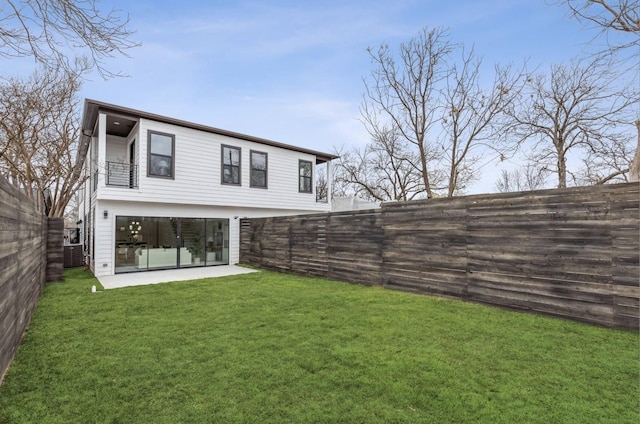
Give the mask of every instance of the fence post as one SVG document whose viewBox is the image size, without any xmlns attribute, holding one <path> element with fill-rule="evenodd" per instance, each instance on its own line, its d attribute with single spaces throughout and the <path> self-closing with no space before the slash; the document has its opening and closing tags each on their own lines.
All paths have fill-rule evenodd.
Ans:
<svg viewBox="0 0 640 424">
<path fill-rule="evenodd" d="M 47 259 L 46 282 L 55 282 L 63 280 L 64 250 L 64 218 L 55 218 L 49 217 L 47 220 Z"/>
</svg>

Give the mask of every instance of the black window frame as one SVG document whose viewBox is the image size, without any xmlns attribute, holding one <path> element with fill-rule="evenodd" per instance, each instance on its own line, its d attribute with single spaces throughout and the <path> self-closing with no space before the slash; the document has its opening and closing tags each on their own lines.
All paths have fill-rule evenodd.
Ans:
<svg viewBox="0 0 640 424">
<path fill-rule="evenodd" d="M 147 137 L 148 141 L 147 146 L 147 177 L 169 179 L 175 179 L 175 135 L 167 133 L 151 130 L 147 130 Z M 152 156 L 168 157 L 164 155 L 153 154 L 151 148 L 153 135 L 157 135 L 171 138 L 171 146 L 170 169 L 170 175 L 163 175 L 152 173 L 152 168 L 151 164 L 152 160 Z"/>
<path fill-rule="evenodd" d="M 242 177 L 241 173 L 242 167 L 242 149 L 239 147 L 228 145 L 223 144 L 221 147 L 221 184 L 228 185 L 241 186 Z M 225 164 L 225 149 L 238 150 L 238 165 L 229 164 Z M 231 171 L 230 173 L 233 178 L 233 168 L 237 168 L 238 182 L 233 182 L 235 181 L 229 182 L 225 181 L 225 169 L 229 168 Z"/>
<path fill-rule="evenodd" d="M 313 194 L 313 164 L 311 161 L 299 159 L 298 176 L 299 192 L 304 193 Z M 310 175 L 306 176 L 302 175 L 303 164 L 309 164 Z M 308 178 L 309 182 L 308 186 L 310 188 L 306 191 L 302 182 Z"/>
<path fill-rule="evenodd" d="M 268 189 L 268 153 L 259 151 L 250 150 L 250 187 L 255 188 Z M 264 170 L 259 169 L 254 167 L 253 163 L 253 159 L 254 155 L 260 155 L 264 156 L 264 160 L 265 166 Z M 264 185 L 259 185 L 254 183 L 254 172 L 264 172 Z"/>
</svg>

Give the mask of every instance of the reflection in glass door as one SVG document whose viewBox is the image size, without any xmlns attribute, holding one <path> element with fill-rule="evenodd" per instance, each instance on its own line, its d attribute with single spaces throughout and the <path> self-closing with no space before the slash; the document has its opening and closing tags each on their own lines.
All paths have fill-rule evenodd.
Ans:
<svg viewBox="0 0 640 424">
<path fill-rule="evenodd" d="M 180 268 L 186 267 L 205 266 L 205 240 L 204 236 L 205 232 L 205 219 L 201 218 L 181 218 L 180 222 L 182 245 L 180 252 Z"/>
<path fill-rule="evenodd" d="M 129 216 L 116 216 L 115 241 L 115 272 L 119 273 L 204 266 L 225 265 L 229 263 L 229 219 L 181 218 Z"/>
<path fill-rule="evenodd" d="M 115 273 L 128 272 L 146 271 L 148 266 L 147 263 L 147 236 L 148 226 L 144 217 L 136 216 L 117 216 L 115 234 L 116 241 L 115 248 Z"/>
<path fill-rule="evenodd" d="M 221 265 L 228 264 L 228 234 L 229 220 L 225 219 L 206 219 L 206 265 Z"/>
<path fill-rule="evenodd" d="M 148 270 L 159 269 L 166 269 L 177 268 L 178 264 L 178 243 L 177 239 L 178 229 L 178 220 L 175 218 L 147 218 L 149 223 L 147 256 L 148 255 Z"/>
</svg>

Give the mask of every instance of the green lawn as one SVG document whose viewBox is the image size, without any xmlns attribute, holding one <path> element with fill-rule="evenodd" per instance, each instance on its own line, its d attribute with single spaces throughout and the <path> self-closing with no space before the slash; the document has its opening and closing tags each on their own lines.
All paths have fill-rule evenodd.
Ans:
<svg viewBox="0 0 640 424">
<path fill-rule="evenodd" d="M 98 282 L 84 270 L 66 271 L 66 282 L 47 286 L 26 337 L 0 391 L 0 423 L 308 423 L 632 423 L 639 423 L 639 336 L 634 332 L 613 330 L 477 305 L 325 280 L 264 272 L 232 277 L 119 289 L 91 294 L 90 287 Z"/>
</svg>

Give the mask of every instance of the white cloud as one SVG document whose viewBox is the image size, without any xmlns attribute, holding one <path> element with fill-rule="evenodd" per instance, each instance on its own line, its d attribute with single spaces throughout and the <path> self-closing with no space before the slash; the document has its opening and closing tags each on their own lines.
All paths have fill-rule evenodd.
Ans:
<svg viewBox="0 0 640 424">
<path fill-rule="evenodd" d="M 578 30 L 579 25 L 566 17 L 562 8 L 538 2 L 515 2 L 511 0 L 462 0 L 448 3 L 437 0 L 399 0 L 394 2 L 370 0 L 325 0 L 321 2 L 305 2 L 293 0 L 247 1 L 202 1 L 164 2 L 140 0 L 127 5 L 132 17 L 131 27 L 137 30 L 136 37 L 144 46 L 130 51 L 132 58 L 114 62 L 116 70 L 121 69 L 132 77 L 105 81 L 98 78 L 86 84 L 82 94 L 87 97 L 323 151 L 331 151 L 334 145 L 364 145 L 369 138 L 358 118 L 363 87 L 361 77 L 369 75 L 371 64 L 365 49 L 388 42 L 393 48 L 417 34 L 425 26 L 450 27 L 452 41 L 473 44 L 489 70 L 495 62 L 516 62 L 531 56 L 533 66 L 552 59 L 567 57 L 580 52 L 580 42 L 591 40 Z M 484 167 L 487 175 L 480 184 L 490 191 L 493 185 L 502 163 Z"/>
<path fill-rule="evenodd" d="M 235 99 L 226 103 L 221 107 L 213 106 L 213 112 L 203 116 L 200 122 L 207 118 L 208 124 L 277 141 L 327 152 L 332 151 L 334 146 L 357 144 L 366 142 L 367 135 L 358 119 L 358 106 L 341 99 L 325 97 L 317 93 L 281 93 L 275 96 L 249 96 Z"/>
</svg>

